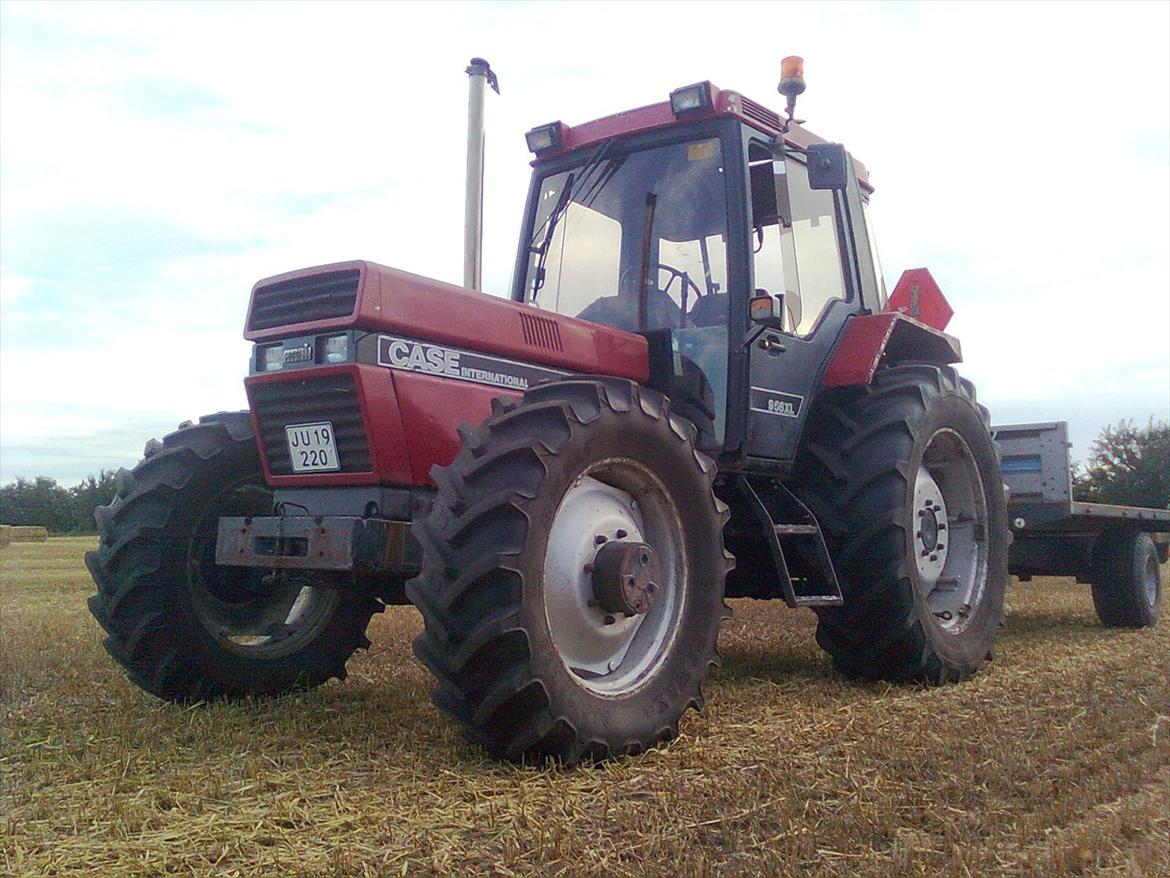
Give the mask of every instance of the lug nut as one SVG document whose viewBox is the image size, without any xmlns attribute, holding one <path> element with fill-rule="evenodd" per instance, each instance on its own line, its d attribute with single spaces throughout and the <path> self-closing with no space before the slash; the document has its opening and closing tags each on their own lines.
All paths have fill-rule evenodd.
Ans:
<svg viewBox="0 0 1170 878">
<path fill-rule="evenodd" d="M 604 625 L 609 626 L 615 624 L 616 620 L 613 615 L 608 615 L 603 619 Z"/>
<path fill-rule="evenodd" d="M 616 538 L 620 540 L 624 539 L 628 536 L 628 532 L 623 529 L 618 529 L 616 532 Z"/>
<path fill-rule="evenodd" d="M 594 541 L 596 545 L 601 545 L 605 543 L 608 539 L 605 535 L 601 534 L 596 534 Z"/>
</svg>

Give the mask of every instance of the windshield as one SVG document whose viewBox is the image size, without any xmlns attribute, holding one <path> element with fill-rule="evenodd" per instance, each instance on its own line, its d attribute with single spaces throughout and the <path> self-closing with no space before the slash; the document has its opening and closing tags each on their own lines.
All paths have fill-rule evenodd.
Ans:
<svg viewBox="0 0 1170 878">
<path fill-rule="evenodd" d="M 725 325 L 727 321 L 727 220 L 724 165 L 719 139 L 710 137 L 622 154 L 608 143 L 576 167 L 542 178 L 531 233 L 524 289 L 526 299 L 542 308 L 631 331 Z"/>
</svg>

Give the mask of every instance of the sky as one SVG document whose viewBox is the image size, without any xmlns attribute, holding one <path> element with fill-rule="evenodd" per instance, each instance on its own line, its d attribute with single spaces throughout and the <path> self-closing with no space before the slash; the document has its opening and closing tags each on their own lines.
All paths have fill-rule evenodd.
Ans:
<svg viewBox="0 0 1170 878">
<path fill-rule="evenodd" d="M 454 283 L 461 283 L 468 58 L 484 56 L 498 73 L 502 94 L 487 96 L 484 288 L 507 295 L 530 168 L 523 132 L 557 118 L 573 124 L 664 99 L 676 87 L 707 79 L 779 110 L 779 60 L 786 54 L 802 54 L 808 87 L 797 108 L 810 129 L 845 146 L 870 169 L 881 258 L 889 287 L 906 267 L 928 266 L 957 313 L 948 329 L 963 341 L 965 373 L 998 423 L 1067 419 L 1078 460 L 1105 424 L 1170 416 L 1170 3 L 911 3 L 196 3 L 0 2 L 0 482 L 46 474 L 69 486 L 100 470 L 134 465 L 145 441 L 198 414 L 243 407 L 248 348 L 241 336 L 249 292 L 255 280 L 294 268 L 363 258 Z"/>
</svg>

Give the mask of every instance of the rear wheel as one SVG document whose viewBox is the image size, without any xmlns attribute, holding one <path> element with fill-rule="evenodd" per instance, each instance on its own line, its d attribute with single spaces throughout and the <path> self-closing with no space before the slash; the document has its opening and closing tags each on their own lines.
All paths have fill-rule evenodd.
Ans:
<svg viewBox="0 0 1170 878">
<path fill-rule="evenodd" d="M 424 557 L 421 575 L 408 585 L 408 594 L 424 616 L 426 631 L 415 640 L 415 653 L 437 677 L 434 702 L 461 723 L 468 737 L 497 756 L 514 760 L 554 758 L 566 763 L 639 751 L 676 735 L 680 714 L 703 703 L 699 685 L 717 659 L 715 643 L 724 611 L 722 582 L 731 563 L 721 540 L 727 508 L 713 496 L 714 464 L 694 449 L 694 426 L 670 412 L 666 399 L 651 391 L 617 379 L 578 379 L 538 387 L 517 403 L 499 400 L 483 426 L 464 433 L 463 447 L 449 468 L 433 472 L 439 487 L 430 517 L 420 526 Z"/>
<path fill-rule="evenodd" d="M 146 456 L 132 471 L 120 471 L 118 495 L 111 505 L 94 511 L 101 538 L 98 550 L 86 554 L 86 563 L 98 587 L 88 606 L 107 633 L 104 646 L 138 686 L 164 699 L 183 701 L 226 696 L 271 695 L 345 676 L 345 662 L 355 649 L 369 645 L 364 633 L 368 619 L 383 606 L 366 593 L 328 588 L 305 573 L 278 577 L 262 569 L 218 566 L 214 557 L 219 517 L 271 514 L 271 493 L 264 482 L 248 412 L 211 415 L 147 445 Z"/>
<path fill-rule="evenodd" d="M 1157 548 L 1148 534 L 1135 531 L 1120 530 L 1101 534 L 1095 554 L 1093 576 L 1091 585 L 1094 604 L 1100 622 L 1107 627 L 1125 627 L 1132 628 L 1149 627 L 1156 624 L 1161 600 L 1162 587 Z"/>
<path fill-rule="evenodd" d="M 843 672 L 872 679 L 945 682 L 962 679 L 974 672 L 988 655 L 1001 619 L 1007 579 L 1007 535 L 1006 506 L 996 452 L 989 433 L 986 411 L 976 404 L 973 387 L 948 368 L 900 365 L 877 372 L 872 386 L 827 392 L 810 416 L 797 467 L 801 494 L 820 520 L 844 592 L 844 606 L 818 609 L 817 640 Z"/>
</svg>

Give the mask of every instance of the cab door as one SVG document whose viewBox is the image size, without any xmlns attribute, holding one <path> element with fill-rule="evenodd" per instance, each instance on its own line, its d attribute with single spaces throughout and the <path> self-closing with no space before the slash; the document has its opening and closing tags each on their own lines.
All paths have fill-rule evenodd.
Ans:
<svg viewBox="0 0 1170 878">
<path fill-rule="evenodd" d="M 811 399 L 820 387 L 821 375 L 849 316 L 860 309 L 855 244 L 850 233 L 848 192 L 810 189 L 805 155 L 790 148 L 777 155 L 770 144 L 752 139 L 748 145 L 748 163 L 751 182 L 752 248 L 752 272 L 755 295 L 782 296 L 784 321 L 782 330 L 766 330 L 752 343 L 749 356 L 750 391 L 746 448 L 748 456 L 782 461 L 793 459 Z M 853 195 L 856 199 L 856 182 L 852 179 Z"/>
</svg>

